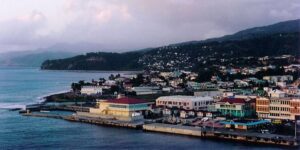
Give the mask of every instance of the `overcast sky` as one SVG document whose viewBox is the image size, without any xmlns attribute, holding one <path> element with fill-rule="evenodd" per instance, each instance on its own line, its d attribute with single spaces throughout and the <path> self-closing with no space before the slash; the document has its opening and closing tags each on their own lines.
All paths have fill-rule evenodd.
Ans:
<svg viewBox="0 0 300 150">
<path fill-rule="evenodd" d="M 294 19 L 298 19 L 300 15 L 300 0 L 0 0 L 0 52 L 20 50 L 31 50 L 39 48 L 45 48 L 60 43 L 78 44 L 79 43 L 99 45 L 99 50 L 119 50 L 123 51 L 150 47 L 154 47 L 168 44 L 193 40 L 198 40 L 230 34 L 243 29 L 251 27 L 267 25 L 281 21 Z"/>
</svg>

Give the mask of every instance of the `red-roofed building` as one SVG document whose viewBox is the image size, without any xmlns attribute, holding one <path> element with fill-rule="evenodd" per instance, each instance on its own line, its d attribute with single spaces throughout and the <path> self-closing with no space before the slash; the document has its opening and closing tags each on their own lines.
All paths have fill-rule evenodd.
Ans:
<svg viewBox="0 0 300 150">
<path fill-rule="evenodd" d="M 100 117 L 105 117 L 116 118 L 114 119 L 129 121 L 143 119 L 143 114 L 147 111 L 151 110 L 151 107 L 152 103 L 145 100 L 139 99 L 130 98 L 126 97 L 122 97 L 122 98 L 106 100 L 99 100 L 97 103 L 98 108 L 91 108 L 90 111 L 91 114 L 97 115 Z"/>
<path fill-rule="evenodd" d="M 123 97 L 121 98 L 108 100 L 107 102 L 111 103 L 126 104 L 135 104 L 148 103 L 148 101 L 141 99 L 130 98 L 126 97 Z"/>
<path fill-rule="evenodd" d="M 247 117 L 252 115 L 256 112 L 255 111 L 251 105 L 253 102 L 252 100 L 248 100 L 241 98 L 224 98 L 215 104 L 216 110 L 222 113 L 222 115 L 228 116 L 227 115 L 234 117 Z"/>
</svg>

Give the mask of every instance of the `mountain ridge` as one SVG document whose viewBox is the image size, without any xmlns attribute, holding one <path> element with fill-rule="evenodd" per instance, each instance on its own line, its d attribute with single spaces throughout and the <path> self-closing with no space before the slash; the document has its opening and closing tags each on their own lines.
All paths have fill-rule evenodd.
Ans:
<svg viewBox="0 0 300 150">
<path fill-rule="evenodd" d="M 88 53 L 86 54 L 64 59 L 48 60 L 42 63 L 41 69 L 60 70 L 129 70 L 152 69 L 157 69 L 162 70 L 167 68 L 176 69 L 191 69 L 207 60 L 201 60 L 204 58 L 209 59 L 232 58 L 246 56 L 253 56 L 278 55 L 286 54 L 299 56 L 299 47 L 300 19 L 277 23 L 272 25 L 260 27 L 256 27 L 240 31 L 234 34 L 202 41 L 186 42 L 180 43 L 154 48 L 149 48 L 142 51 L 135 51 L 120 53 L 99 52 L 95 53 Z"/>
</svg>

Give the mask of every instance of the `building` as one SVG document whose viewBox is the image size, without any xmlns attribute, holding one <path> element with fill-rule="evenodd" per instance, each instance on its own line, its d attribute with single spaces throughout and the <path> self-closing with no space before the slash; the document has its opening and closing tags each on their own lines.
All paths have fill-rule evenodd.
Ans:
<svg viewBox="0 0 300 150">
<path fill-rule="evenodd" d="M 264 76 L 263 79 L 264 80 L 268 81 L 270 83 L 285 82 L 289 82 L 293 81 L 293 76 L 291 75 L 283 75 L 281 76 Z"/>
<path fill-rule="evenodd" d="M 160 87 L 156 86 L 141 86 L 137 87 L 132 87 L 132 92 L 133 90 L 136 94 L 137 95 L 143 95 L 156 94 L 160 92 L 161 92 Z"/>
<path fill-rule="evenodd" d="M 116 85 L 116 81 L 114 80 L 106 80 L 104 84 L 104 85 L 111 86 L 115 86 Z"/>
<path fill-rule="evenodd" d="M 214 91 L 198 91 L 194 92 L 194 96 L 204 96 L 217 97 L 221 97 L 222 96 L 222 92 L 218 90 Z"/>
<path fill-rule="evenodd" d="M 213 98 L 211 97 L 206 96 L 202 97 L 194 96 L 182 96 L 178 95 L 176 96 L 167 96 L 159 97 L 156 101 L 156 106 L 158 106 L 170 108 L 175 108 L 189 110 L 206 110 L 208 105 L 212 104 L 213 102 Z"/>
<path fill-rule="evenodd" d="M 270 123 L 268 120 L 260 120 L 256 121 L 242 122 L 236 122 L 230 121 L 232 122 L 225 121 L 221 121 L 221 123 L 225 125 L 225 128 L 236 129 L 243 130 L 247 130 L 258 127 L 259 126 L 260 126 Z"/>
<path fill-rule="evenodd" d="M 272 90 L 268 91 L 268 96 L 272 98 L 281 98 L 286 97 L 286 93 L 280 90 Z"/>
<path fill-rule="evenodd" d="M 81 89 L 81 94 L 91 95 L 102 94 L 102 87 L 100 86 L 82 86 Z"/>
<path fill-rule="evenodd" d="M 255 111 L 252 106 L 253 105 L 251 104 L 256 102 L 253 100 L 248 100 L 240 98 L 223 98 L 223 99 L 217 102 L 216 102 L 215 106 L 216 110 L 222 113 L 222 115 L 228 115 L 234 117 L 248 117 L 254 114 Z"/>
<path fill-rule="evenodd" d="M 209 82 L 203 82 L 205 83 L 200 83 L 200 90 L 217 90 L 218 88 L 216 84 Z"/>
<path fill-rule="evenodd" d="M 177 86 L 183 83 L 183 80 L 179 78 L 175 78 L 177 79 L 170 80 L 169 83 L 171 86 L 177 88 L 175 87 L 179 87 Z"/>
<path fill-rule="evenodd" d="M 288 97 L 284 98 L 272 98 L 260 97 L 256 99 L 256 111 L 257 115 L 259 118 L 268 119 L 275 119 L 294 120 L 295 118 L 295 116 L 300 115 L 300 98 L 292 98 Z"/>
<path fill-rule="evenodd" d="M 194 90 L 200 90 L 201 86 L 201 84 L 197 82 L 192 81 L 188 81 L 187 84 L 188 87 Z"/>
<path fill-rule="evenodd" d="M 143 119 L 143 114 L 151 110 L 151 103 L 147 101 L 139 99 L 136 99 L 124 97 L 123 98 L 108 100 L 99 100 L 97 103 L 98 108 L 90 108 L 90 113 L 97 116 L 101 117 L 110 118 L 114 118 L 118 120 L 130 121 Z"/>
</svg>

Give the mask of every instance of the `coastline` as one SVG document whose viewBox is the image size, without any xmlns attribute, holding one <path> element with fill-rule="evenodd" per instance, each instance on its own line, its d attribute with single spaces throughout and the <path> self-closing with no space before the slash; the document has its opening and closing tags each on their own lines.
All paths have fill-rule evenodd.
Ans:
<svg viewBox="0 0 300 150">
<path fill-rule="evenodd" d="M 62 91 L 47 93 L 49 94 L 45 94 L 41 96 L 37 97 L 37 103 L 40 104 L 47 102 L 47 97 L 59 94 L 63 94 L 68 92 L 71 90 L 60 90 Z"/>
<path fill-rule="evenodd" d="M 25 110 L 26 108 L 26 106 L 31 105 L 42 104 L 47 103 L 47 97 L 52 96 L 58 94 L 63 94 L 67 92 L 69 92 L 69 90 L 62 90 L 62 91 L 47 93 L 49 94 L 45 94 L 41 96 L 38 96 L 35 101 L 27 103 L 17 103 L 19 102 L 13 103 L 1 103 L 0 101 L 0 109 L 5 109 L 13 111 L 20 110 Z"/>
</svg>

